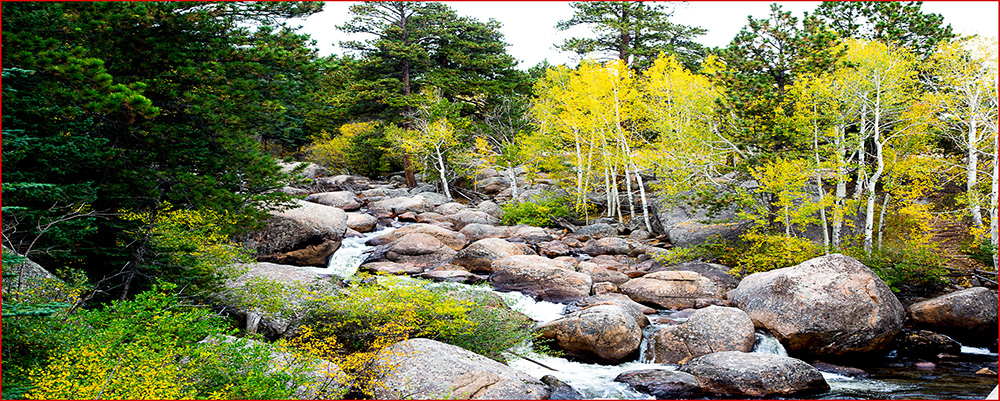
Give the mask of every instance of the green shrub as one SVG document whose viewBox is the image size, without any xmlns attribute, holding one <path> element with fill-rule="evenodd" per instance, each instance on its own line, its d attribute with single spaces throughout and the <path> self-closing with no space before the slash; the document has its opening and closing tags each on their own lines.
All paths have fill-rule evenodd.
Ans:
<svg viewBox="0 0 1000 401">
<path fill-rule="evenodd" d="M 380 276 L 376 282 L 367 282 L 362 275 L 357 284 L 349 289 L 311 302 L 306 320 L 321 336 L 334 337 L 349 352 L 362 351 L 382 334 L 378 328 L 391 324 L 402 326 L 407 338 L 418 337 L 429 338 L 462 347 L 479 354 L 503 362 L 507 354 L 512 354 L 534 337 L 530 320 L 508 308 L 501 299 L 489 292 L 473 290 L 459 290 L 421 280 L 411 280 L 390 276 Z"/>
<path fill-rule="evenodd" d="M 308 160 L 334 171 L 362 175 L 373 178 L 386 175 L 400 168 L 399 164 L 388 154 L 391 145 L 385 134 L 384 128 L 379 122 L 363 122 L 342 125 L 339 130 L 339 135 L 332 135 L 324 131 L 319 135 L 307 149 Z"/>
<path fill-rule="evenodd" d="M 549 194 L 544 195 L 532 201 L 518 202 L 510 202 L 502 206 L 502 224 L 511 225 L 523 224 L 540 227 L 553 226 L 555 217 L 556 218 L 573 216 L 572 208 L 573 202 L 565 197 L 560 197 Z"/>
<path fill-rule="evenodd" d="M 819 246 L 804 238 L 792 237 L 750 231 L 743 234 L 739 240 L 726 240 L 717 236 L 710 238 L 703 243 L 692 247 L 675 249 L 656 258 L 664 264 L 675 264 L 690 261 L 714 262 L 731 267 L 731 274 L 740 277 L 759 272 L 763 272 L 785 267 L 793 266 L 822 254 Z"/>
<path fill-rule="evenodd" d="M 988 240 L 984 239 L 979 240 L 971 239 L 961 244 L 959 251 L 966 255 L 971 259 L 987 267 L 992 267 L 995 271 L 997 266 L 993 266 L 994 262 L 993 258 L 997 251 L 997 247 L 993 246 Z"/>
<path fill-rule="evenodd" d="M 943 282 L 947 271 L 941 267 L 942 263 L 941 257 L 936 250 L 926 247 L 920 247 L 893 245 L 884 245 L 882 249 L 874 251 L 870 254 L 866 254 L 862 249 L 857 247 L 845 249 L 844 253 L 854 257 L 873 270 L 894 292 L 898 292 L 906 286 L 913 285 L 935 285 Z"/>
</svg>

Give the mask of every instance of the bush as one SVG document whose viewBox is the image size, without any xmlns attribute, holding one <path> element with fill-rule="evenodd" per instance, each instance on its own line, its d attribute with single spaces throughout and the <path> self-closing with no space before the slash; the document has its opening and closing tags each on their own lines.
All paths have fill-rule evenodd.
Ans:
<svg viewBox="0 0 1000 401">
<path fill-rule="evenodd" d="M 534 200 L 522 202 L 510 202 L 502 206 L 502 223 L 506 225 L 512 225 L 523 224 L 540 227 L 553 226 L 555 218 L 566 217 L 573 216 L 572 208 L 573 202 L 565 197 L 552 196 L 554 195 L 547 193 Z"/>
<path fill-rule="evenodd" d="M 335 136 L 323 131 L 307 149 L 308 159 L 313 162 L 331 170 L 354 174 L 358 174 L 373 178 L 386 175 L 400 168 L 388 153 L 391 146 L 380 123 L 376 122 L 364 122 L 342 125 L 339 130 L 340 135 Z"/>
<path fill-rule="evenodd" d="M 688 248 L 673 249 L 670 253 L 656 256 L 658 260 L 665 264 L 675 264 L 690 261 L 701 261 L 717 263 L 731 267 L 730 274 L 740 277 L 755 273 L 793 266 L 821 255 L 821 248 L 807 239 L 751 231 L 743 234 L 739 240 L 726 240 L 717 236 L 709 239 L 704 243 Z"/>
<path fill-rule="evenodd" d="M 959 250 L 959 251 L 966 255 L 971 259 L 987 267 L 991 267 L 995 272 L 996 268 L 993 258 L 997 251 L 997 247 L 993 246 L 987 239 L 973 239 L 963 242 Z"/>
<path fill-rule="evenodd" d="M 398 325 L 405 334 L 399 341 L 414 337 L 430 338 L 458 346 L 499 361 L 504 362 L 506 356 L 533 339 L 531 319 L 521 318 L 492 293 L 475 290 L 460 291 L 421 280 L 411 280 L 389 276 L 380 276 L 376 282 L 366 283 L 362 274 L 361 283 L 338 294 L 312 301 L 306 319 L 320 335 L 337 339 L 347 352 L 365 351 L 382 333 L 378 328 L 391 324 Z"/>
<path fill-rule="evenodd" d="M 282 366 L 275 366 L 270 357 L 273 347 L 264 343 L 252 349 L 226 344 L 211 345 L 197 343 L 207 337 L 232 333 L 224 319 L 207 309 L 185 306 L 177 296 L 171 293 L 177 286 L 164 284 L 139 294 L 132 301 L 118 301 L 99 309 L 85 310 L 58 309 L 47 315 L 9 316 L 5 301 L 3 320 L 4 398 L 58 399 L 286 399 L 309 380 L 304 371 L 311 366 L 306 359 Z"/>
<path fill-rule="evenodd" d="M 845 253 L 859 260 L 866 266 L 872 269 L 894 292 L 898 292 L 907 286 L 916 285 L 934 285 L 944 282 L 944 276 L 948 272 L 941 267 L 942 262 L 941 257 L 936 250 L 926 247 L 898 245 L 885 245 L 879 250 L 874 250 L 871 254 L 867 254 L 860 248 L 853 248 L 845 249 Z"/>
</svg>

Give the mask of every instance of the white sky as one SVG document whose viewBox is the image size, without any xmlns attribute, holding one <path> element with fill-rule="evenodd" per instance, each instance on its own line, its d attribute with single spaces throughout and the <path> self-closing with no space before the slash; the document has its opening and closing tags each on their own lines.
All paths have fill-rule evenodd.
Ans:
<svg viewBox="0 0 1000 401">
<path fill-rule="evenodd" d="M 520 61 L 519 68 L 526 69 L 546 59 L 552 64 L 575 63 L 574 54 L 556 50 L 554 45 L 574 36 L 588 36 L 590 30 L 579 26 L 560 33 L 555 28 L 557 21 L 570 19 L 573 11 L 568 2 L 544 1 L 444 1 L 460 15 L 473 17 L 482 21 L 494 18 L 503 24 L 501 30 L 509 46 L 507 52 Z M 674 2 L 676 9 L 671 21 L 709 29 L 707 34 L 696 39 L 707 46 L 725 46 L 746 23 L 747 17 L 764 18 L 769 15 L 770 1 L 693 1 L 688 3 Z M 924 1 L 922 9 L 925 13 L 940 13 L 958 34 L 975 34 L 998 37 L 998 1 Z M 316 41 L 321 55 L 339 54 L 343 51 L 338 45 L 339 41 L 367 39 L 359 35 L 348 35 L 335 28 L 349 20 L 348 6 L 354 3 L 343 1 L 331 1 L 326 3 L 323 11 L 307 18 L 289 21 L 291 25 L 302 25 L 301 32 L 310 34 Z M 813 11 L 820 2 L 807 1 L 779 2 L 785 11 L 792 11 L 794 16 L 801 18 L 804 11 Z"/>
</svg>

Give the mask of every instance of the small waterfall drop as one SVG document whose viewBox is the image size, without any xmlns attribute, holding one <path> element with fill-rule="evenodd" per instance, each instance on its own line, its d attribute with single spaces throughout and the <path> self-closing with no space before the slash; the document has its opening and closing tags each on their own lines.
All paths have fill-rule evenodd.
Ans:
<svg viewBox="0 0 1000 401">
<path fill-rule="evenodd" d="M 755 334 L 755 342 L 753 352 L 774 354 L 780 356 L 787 357 L 788 355 L 786 350 L 777 338 L 767 333 L 757 332 Z"/>
</svg>

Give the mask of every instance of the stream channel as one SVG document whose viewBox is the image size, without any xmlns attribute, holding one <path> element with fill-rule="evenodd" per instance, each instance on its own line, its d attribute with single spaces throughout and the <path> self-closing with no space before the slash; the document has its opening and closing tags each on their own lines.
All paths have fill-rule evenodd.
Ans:
<svg viewBox="0 0 1000 401">
<path fill-rule="evenodd" d="M 962 346 L 962 354 L 955 360 L 938 362 L 934 368 L 918 369 L 914 364 L 920 360 L 896 357 L 894 350 L 854 365 L 870 373 L 868 378 L 854 378 L 826 372 L 822 373 L 831 388 L 827 393 L 809 395 L 806 399 L 984 399 L 997 384 L 997 377 L 993 375 L 983 376 L 974 373 L 989 363 L 995 371 L 998 354 L 987 349 Z M 625 384 L 612 381 L 616 376 L 624 372 L 643 369 L 677 369 L 676 365 L 645 363 L 648 340 L 662 325 L 651 323 L 645 330 L 639 360 L 616 365 L 587 364 L 556 357 L 534 354 L 528 357 L 556 370 L 550 370 L 535 363 L 519 358 L 508 361 L 510 366 L 537 378 L 550 374 L 567 383 L 590 399 L 653 399 L 649 395 L 637 392 Z M 538 301 L 518 292 L 497 292 L 487 286 L 437 282 L 416 278 L 410 278 L 427 282 L 427 286 L 444 286 L 460 290 L 491 291 L 505 299 L 512 308 L 540 322 L 548 322 L 561 316 L 565 304 Z M 395 227 L 386 227 L 361 237 L 345 238 L 341 246 L 330 259 L 328 268 L 301 268 L 325 275 L 333 275 L 345 278 L 355 274 L 371 247 L 364 244 L 367 240 L 391 232 Z M 758 331 L 754 351 L 788 356 L 784 348 L 772 335 Z M 676 311 L 662 310 L 656 316 L 670 317 Z M 683 322 L 684 318 L 672 318 Z"/>
</svg>

